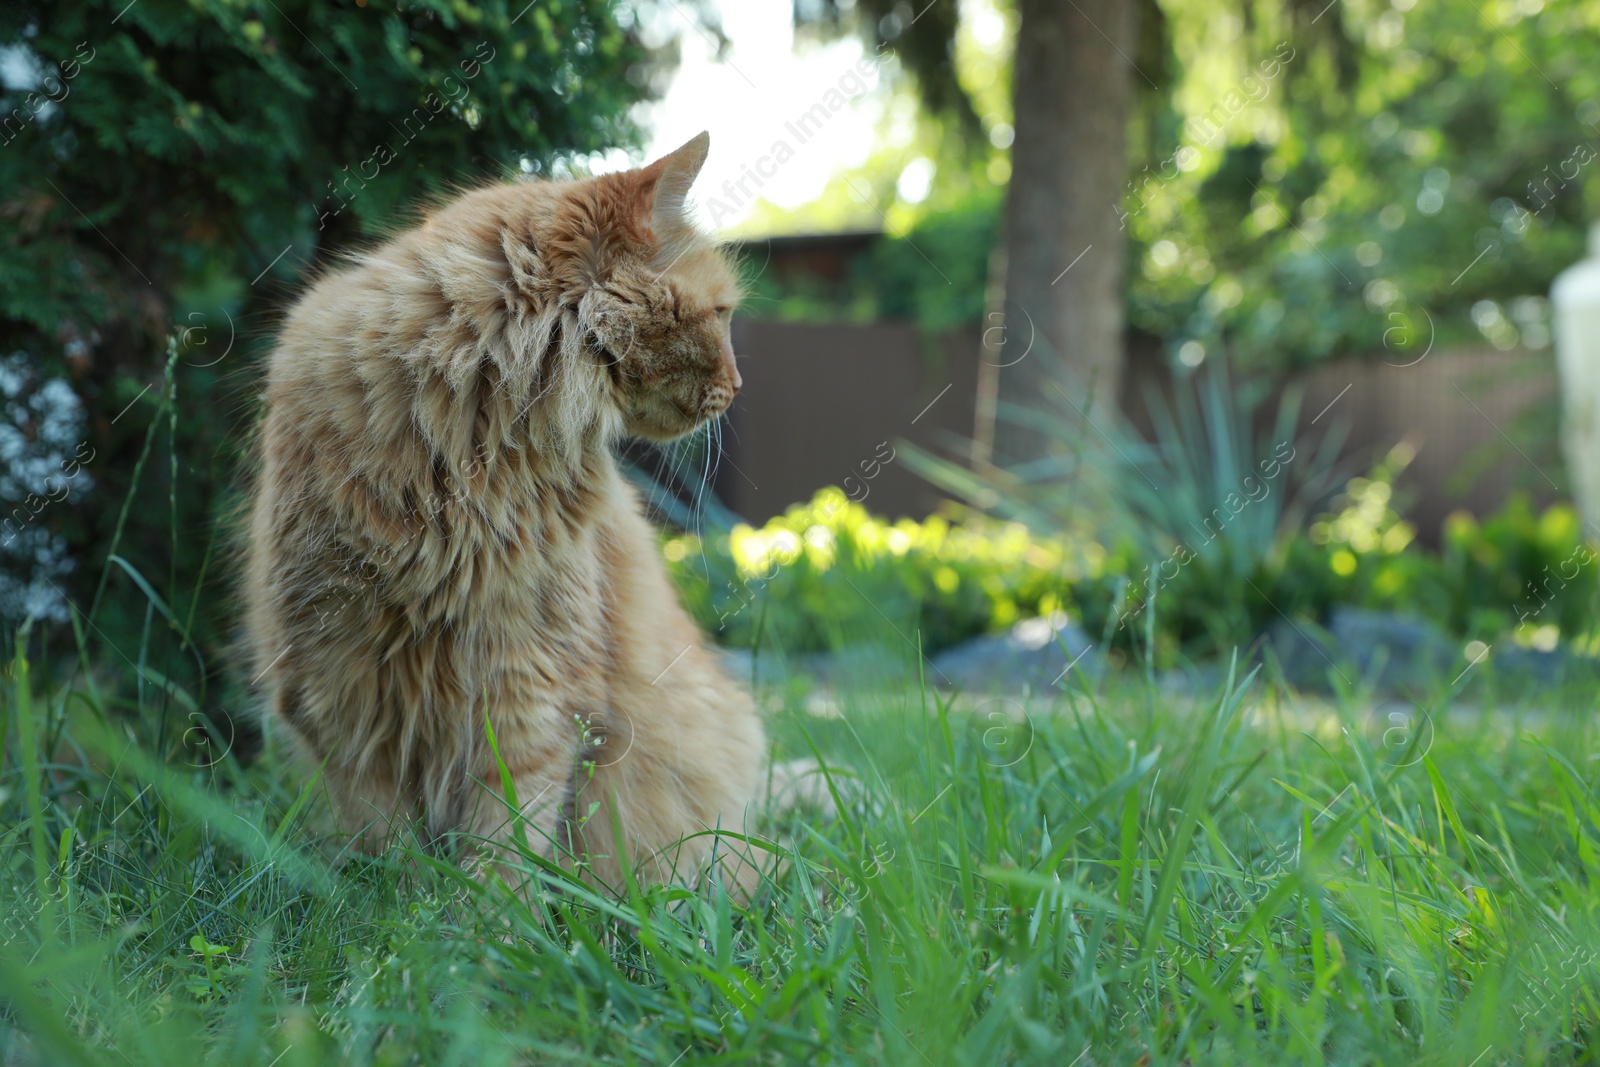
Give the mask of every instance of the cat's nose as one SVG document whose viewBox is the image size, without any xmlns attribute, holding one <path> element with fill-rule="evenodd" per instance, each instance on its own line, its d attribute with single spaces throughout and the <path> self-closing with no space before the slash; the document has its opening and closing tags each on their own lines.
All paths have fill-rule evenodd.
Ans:
<svg viewBox="0 0 1600 1067">
<path fill-rule="evenodd" d="M 737 395 L 742 386 L 742 379 L 736 367 L 733 372 L 732 385 L 733 394 Z"/>
</svg>

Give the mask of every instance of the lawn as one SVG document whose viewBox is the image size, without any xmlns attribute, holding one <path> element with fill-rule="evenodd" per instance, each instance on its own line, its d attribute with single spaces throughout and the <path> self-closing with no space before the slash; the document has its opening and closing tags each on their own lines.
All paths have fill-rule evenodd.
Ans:
<svg viewBox="0 0 1600 1067">
<path fill-rule="evenodd" d="M 5 1064 L 231 1065 L 779 1062 L 925 1064 L 1587 1063 L 1600 992 L 1596 899 L 1588 880 L 1600 865 L 1592 696 L 1548 694 L 1488 715 L 1447 692 L 1417 712 L 1358 692 L 1311 700 L 1240 668 L 1218 692 L 1178 695 L 1131 670 L 1045 697 L 947 700 L 925 687 L 839 693 L 828 716 L 799 690 L 763 693 L 778 753 L 824 759 L 842 806 L 831 823 L 799 811 L 769 826 L 776 872 L 752 905 L 666 887 L 609 900 L 547 871 L 536 895 L 478 882 L 418 847 L 337 864 L 314 837 L 315 807 L 272 751 L 248 766 L 207 761 L 180 742 L 181 708 L 162 709 L 154 687 L 114 698 L 92 672 L 47 683 L 18 658 L 6 673 L 0 800 Z"/>
</svg>

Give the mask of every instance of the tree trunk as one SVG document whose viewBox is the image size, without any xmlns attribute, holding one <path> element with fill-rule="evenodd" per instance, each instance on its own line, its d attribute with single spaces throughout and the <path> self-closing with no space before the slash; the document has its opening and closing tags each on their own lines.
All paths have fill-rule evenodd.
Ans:
<svg viewBox="0 0 1600 1067">
<path fill-rule="evenodd" d="M 1002 408 L 993 422 L 993 462 L 1000 465 L 1037 458 L 1056 448 L 1046 435 L 1007 418 L 1006 405 L 1051 409 L 1077 419 L 1072 404 L 1097 423 L 1115 407 L 1123 363 L 1125 236 L 1120 219 L 1121 198 L 1127 176 L 1126 135 L 1132 97 L 1135 16 L 1133 0 L 1021 0 L 1014 73 L 1015 138 L 1006 208 L 1003 264 L 1004 331 L 994 329 L 1001 320 L 989 317 L 984 356 L 991 394 Z"/>
</svg>

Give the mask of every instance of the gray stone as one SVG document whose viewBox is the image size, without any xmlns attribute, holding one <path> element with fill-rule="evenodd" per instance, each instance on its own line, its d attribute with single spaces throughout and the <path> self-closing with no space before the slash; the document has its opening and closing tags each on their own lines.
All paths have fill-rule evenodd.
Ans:
<svg viewBox="0 0 1600 1067">
<path fill-rule="evenodd" d="M 1175 694 L 1210 696 L 1221 691 L 1228 678 L 1229 662 L 1225 659 L 1216 661 L 1200 662 L 1186 662 L 1181 666 L 1161 671 L 1157 676 L 1157 683 L 1163 691 Z M 1249 662 L 1241 661 L 1237 675 L 1237 679 L 1243 679 L 1256 664 Z"/>
<path fill-rule="evenodd" d="M 785 654 L 763 648 L 755 658 L 749 649 L 719 649 L 725 670 L 736 679 L 746 684 L 755 683 L 758 687 L 783 686 L 797 682 L 810 686 L 819 684 L 834 687 L 847 686 L 861 688 L 899 687 L 915 682 L 915 675 L 907 661 L 910 653 L 897 653 L 894 649 L 876 645 L 860 644 L 826 652 Z"/>
<path fill-rule="evenodd" d="M 797 658 L 799 668 L 815 679 L 834 688 L 873 689 L 899 689 L 915 683 L 916 675 L 912 661 L 915 651 L 908 646 L 897 648 L 874 644 L 853 644 L 824 653 L 811 653 Z"/>
<path fill-rule="evenodd" d="M 1068 666 L 1097 677 L 1104 669 L 1104 657 L 1083 630 L 1059 612 L 1051 616 L 1023 620 L 1003 634 L 979 636 L 933 655 L 927 675 L 930 682 L 941 688 L 983 693 L 1031 691 L 1044 694 L 1070 682 Z"/>
<path fill-rule="evenodd" d="M 1571 653 L 1565 647 L 1547 651 L 1515 647 L 1496 647 L 1491 650 L 1486 663 L 1495 683 L 1502 687 L 1553 689 L 1567 683 L 1592 685 L 1600 681 L 1600 661 Z"/>
<path fill-rule="evenodd" d="M 771 660 L 764 656 L 759 663 L 759 674 L 756 673 L 757 664 L 750 649 L 724 647 L 716 649 L 724 671 L 735 680 L 749 686 L 754 681 L 760 684 L 771 684 L 775 673 Z"/>
<path fill-rule="evenodd" d="M 1435 625 L 1420 617 L 1338 605 L 1332 611 L 1326 629 L 1304 622 L 1292 623 L 1280 618 L 1269 631 L 1269 641 L 1290 683 L 1305 689 L 1330 689 L 1330 676 L 1339 676 L 1353 688 L 1369 682 L 1384 691 L 1422 692 L 1435 688 L 1440 681 L 1447 682 L 1465 665 L 1456 642 Z"/>
</svg>

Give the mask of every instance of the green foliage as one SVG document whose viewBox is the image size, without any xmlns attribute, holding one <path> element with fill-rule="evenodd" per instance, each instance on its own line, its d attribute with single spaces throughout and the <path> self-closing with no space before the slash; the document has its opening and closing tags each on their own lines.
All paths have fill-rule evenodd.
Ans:
<svg viewBox="0 0 1600 1067">
<path fill-rule="evenodd" d="M 872 302 L 876 317 L 909 318 L 926 330 L 944 330 L 980 322 L 984 311 L 990 252 L 998 240 L 1002 189 L 981 185 L 970 198 L 931 212 L 917 221 L 903 236 L 887 238 L 877 243 L 868 259 L 856 266 L 852 282 L 855 291 Z"/>
<path fill-rule="evenodd" d="M 1186 57 L 1193 73 L 1186 133 L 1137 176 L 1125 206 L 1139 257 L 1132 288 L 1133 321 L 1178 345 L 1190 338 L 1228 349 L 1247 364 L 1281 367 L 1347 351 L 1388 350 L 1392 361 L 1418 358 L 1434 343 L 1481 337 L 1500 348 L 1549 344 L 1547 313 L 1539 300 L 1555 273 L 1579 257 L 1596 181 L 1589 144 L 1599 113 L 1594 10 L 1583 5 L 1484 5 L 1459 1 L 1424 5 L 1340 6 L 1348 63 L 1332 64 L 1292 21 L 1267 19 L 1201 66 L 1198 50 Z M 1282 59 L 1271 79 L 1254 68 Z"/>
<path fill-rule="evenodd" d="M 978 324 L 983 314 L 990 255 L 998 238 L 1002 189 L 980 185 L 972 195 L 923 213 L 902 236 L 875 239 L 869 251 L 854 262 L 845 278 L 835 284 L 804 275 L 780 281 L 761 273 L 752 277 L 746 305 L 762 317 L 799 321 L 826 321 L 841 318 L 862 322 L 882 318 L 905 318 L 932 332 Z"/>
<path fill-rule="evenodd" d="M 1157 430 L 1152 442 L 1116 422 L 1104 420 L 1091 432 L 1077 410 L 1002 408 L 999 414 L 1036 428 L 1057 445 L 1050 454 L 1010 470 L 974 473 L 961 464 L 909 449 L 906 463 L 942 488 L 980 507 L 1022 521 L 1036 531 L 1060 531 L 1104 545 L 1107 566 L 1078 585 L 1069 596 L 1091 633 L 1104 634 L 1118 647 L 1144 646 L 1157 662 L 1168 666 L 1179 652 L 1208 656 L 1249 642 L 1276 613 L 1280 596 L 1291 596 L 1286 607 L 1320 612 L 1328 602 L 1303 590 L 1278 588 L 1286 572 L 1292 587 L 1300 571 L 1288 564 L 1307 517 L 1334 484 L 1333 463 L 1341 438 L 1331 434 L 1316 445 L 1296 444 L 1299 403 L 1294 393 L 1284 395 L 1270 424 L 1257 420 L 1219 367 L 1179 382 L 1171 402 L 1154 395 L 1148 403 Z"/>
<path fill-rule="evenodd" d="M 956 522 L 936 515 L 922 522 L 904 519 L 891 523 L 876 519 L 837 488 L 828 488 L 757 530 L 741 523 L 729 532 L 703 538 L 688 534 L 668 538 L 662 547 L 679 591 L 697 621 L 720 642 L 745 648 L 760 644 L 793 652 L 826 650 L 884 634 L 885 619 L 909 624 L 927 649 L 937 649 L 1028 616 L 1060 609 L 1064 590 L 1096 567 L 1098 546 L 1086 546 L 1086 557 L 1064 542 L 1030 536 L 1025 527 L 972 517 Z"/>
<path fill-rule="evenodd" d="M 1164 632 L 1174 634 L 1183 646 L 1222 651 L 1241 643 L 1261 629 L 1261 613 L 1272 609 L 1260 587 L 1285 564 L 1286 546 L 1303 526 L 1307 515 L 1333 483 L 1333 464 L 1340 438 L 1328 437 L 1316 449 L 1296 437 L 1300 399 L 1293 392 L 1281 398 L 1269 431 L 1256 433 L 1252 411 L 1241 406 L 1221 366 L 1195 380 L 1181 382 L 1171 405 L 1157 395 L 1148 401 L 1157 429 L 1153 443 L 1134 438 L 1120 442 L 1108 457 L 1097 449 L 1092 463 L 1111 462 L 1112 494 L 1139 563 L 1119 578 L 1114 595 L 1082 596 L 1088 617 L 1098 620 L 1103 603 L 1121 631 L 1144 610 L 1159 611 Z M 1081 472 L 1035 485 L 1055 514 L 1070 513 Z M 1060 424 L 1056 432 L 1070 432 L 1070 424 Z"/>
<path fill-rule="evenodd" d="M 1269 428 L 1238 395 L 1220 364 L 1193 378 L 1180 378 L 1172 402 L 1152 396 L 1153 441 L 1111 420 L 1088 432 L 1078 412 L 1002 408 L 1000 414 L 1034 426 L 1056 445 L 1048 455 L 1013 469 L 973 472 L 966 464 L 907 448 L 904 462 L 941 488 L 983 510 L 1078 546 L 1093 545 L 1094 567 L 1054 594 L 1089 630 L 1166 668 L 1185 656 L 1207 658 L 1247 645 L 1282 618 L 1326 623 L 1338 603 L 1421 615 L 1454 634 L 1489 640 L 1507 636 L 1548 649 L 1561 639 L 1590 645 L 1600 620 L 1594 562 L 1571 505 L 1555 505 L 1537 519 L 1520 497 L 1480 525 L 1464 514 L 1450 517 L 1439 554 L 1414 547 L 1415 531 L 1398 513 L 1393 482 L 1413 458 L 1409 445 L 1399 445 L 1365 477 L 1351 478 L 1335 496 L 1335 463 L 1343 435 L 1332 431 L 1313 444 L 1298 433 L 1299 398 L 1285 392 Z"/>
<path fill-rule="evenodd" d="M 1196 564 L 1181 567 L 1173 581 L 1161 586 L 1157 600 L 1162 659 L 1169 664 L 1177 650 L 1198 655 L 1244 645 L 1283 615 L 1325 624 L 1333 607 L 1342 604 L 1422 616 L 1453 635 L 1489 641 L 1506 638 L 1548 649 L 1561 639 L 1586 650 L 1600 627 L 1600 576 L 1572 505 L 1558 502 L 1537 516 L 1520 495 L 1481 523 L 1464 513 L 1451 515 L 1437 553 L 1415 544 L 1415 530 L 1395 511 L 1393 481 L 1410 457 L 1399 449 L 1365 477 L 1353 478 L 1309 527 L 1289 527 L 1279 533 L 1270 552 L 1258 557 L 1240 584 L 1228 588 L 1228 578 Z M 1087 612 L 1106 597 L 1078 595 Z"/>
<path fill-rule="evenodd" d="M 1245 646 L 1283 616 L 1322 624 L 1339 604 L 1421 615 L 1455 636 L 1550 648 L 1560 639 L 1586 649 L 1600 634 L 1600 565 L 1583 540 L 1574 508 L 1556 503 L 1537 516 L 1520 496 L 1481 523 L 1462 513 L 1450 516 L 1439 552 L 1423 549 L 1393 506 L 1393 482 L 1410 458 L 1400 449 L 1365 477 L 1353 478 L 1313 522 L 1265 523 L 1259 546 L 1230 535 L 1234 518 L 1245 529 L 1244 509 L 1292 515 L 1296 505 L 1269 505 L 1270 494 L 1290 495 L 1289 479 L 1258 479 L 1271 493 L 1237 500 L 1239 514 L 1230 513 L 1226 497 L 1170 550 L 1152 557 L 1147 543 L 1031 535 L 1024 525 L 971 514 L 891 523 L 876 519 L 832 487 L 757 530 L 743 525 L 719 536 L 669 536 L 663 548 L 678 590 L 698 622 L 722 644 L 803 652 L 843 647 L 883 632 L 885 620 L 920 638 L 924 651 L 936 651 L 974 635 L 1004 629 L 1022 617 L 1065 610 L 1125 653 L 1149 654 L 1160 667 Z"/>
<path fill-rule="evenodd" d="M 1551 339 L 1544 296 L 1554 275 L 1583 255 L 1584 227 L 1597 201 L 1600 170 L 1593 164 L 1595 123 L 1600 122 L 1600 9 L 1579 4 L 1481 4 L 1460 0 L 1415 5 L 1339 5 L 1311 24 L 1302 8 L 1265 8 L 1243 24 L 1208 0 L 1163 5 L 1181 71 L 1174 93 L 1147 94 L 1136 120 L 1130 182 L 1120 208 L 1130 242 L 1128 304 L 1130 325 L 1161 338 L 1174 354 L 1187 341 L 1228 352 L 1241 366 L 1277 371 L 1341 354 L 1381 352 L 1392 362 L 1412 361 L 1435 347 L 1477 340 L 1505 349 L 1546 347 Z M 970 183 L 967 204 L 928 203 L 923 223 L 947 235 L 936 253 L 932 234 L 889 236 L 874 255 L 931 276 L 918 249 L 952 278 L 977 268 L 970 300 L 920 303 L 894 289 L 851 292 L 830 304 L 812 298 L 807 314 L 910 317 L 929 327 L 978 323 L 983 273 L 999 230 L 1000 197 L 986 182 Z M 943 289 L 919 275 L 918 301 Z"/>
<path fill-rule="evenodd" d="M 1456 630 L 1480 636 L 1493 635 L 1513 626 L 1520 637 L 1545 643 L 1564 637 L 1588 634 L 1594 627 L 1600 589 L 1600 571 L 1573 506 L 1557 504 L 1536 515 L 1524 497 L 1517 496 L 1498 513 L 1479 521 L 1464 513 L 1451 516 L 1444 527 L 1443 582 L 1449 594 L 1447 618 Z"/>
<path fill-rule="evenodd" d="M 1452 634 L 1491 642 L 1505 638 L 1547 649 L 1564 639 L 1587 651 L 1600 624 L 1600 573 L 1572 505 L 1558 502 L 1536 515 L 1524 496 L 1515 496 L 1498 512 L 1480 521 L 1461 511 L 1450 516 L 1443 527 L 1441 548 L 1436 554 L 1414 545 L 1415 530 L 1395 511 L 1393 481 L 1408 457 L 1399 449 L 1367 477 L 1351 479 L 1330 510 L 1287 544 L 1282 567 L 1261 577 L 1275 605 L 1322 622 L 1335 604 L 1348 604 L 1420 615 Z"/>
<path fill-rule="evenodd" d="M 874 50 L 891 47 L 914 80 L 920 102 L 930 118 L 949 120 L 953 134 L 970 144 L 980 143 L 984 133 L 972 101 L 956 76 L 952 44 L 962 15 L 957 7 L 929 8 L 913 13 L 899 6 L 898 0 L 862 0 L 844 3 L 835 0 L 799 0 L 793 4 L 796 22 L 837 35 L 846 28 L 861 35 Z"/>
</svg>

